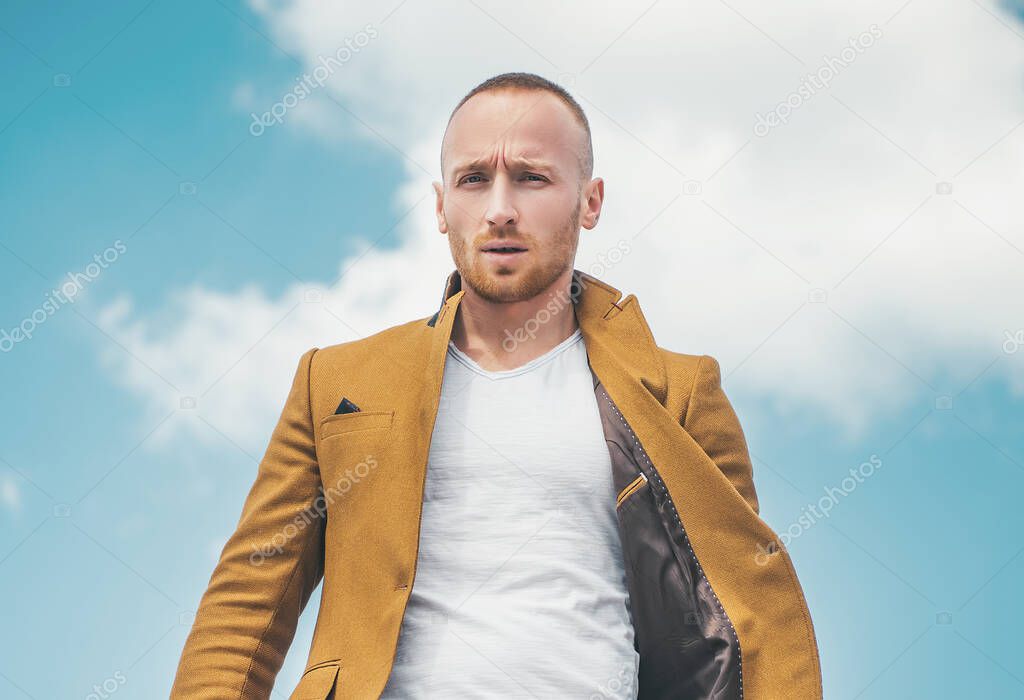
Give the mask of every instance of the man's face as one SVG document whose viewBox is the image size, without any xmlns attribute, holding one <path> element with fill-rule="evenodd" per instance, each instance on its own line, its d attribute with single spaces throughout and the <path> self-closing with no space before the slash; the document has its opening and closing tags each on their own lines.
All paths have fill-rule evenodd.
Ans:
<svg viewBox="0 0 1024 700">
<path fill-rule="evenodd" d="M 444 187 L 435 182 L 439 231 L 447 234 L 454 261 L 464 285 L 492 303 L 523 301 L 538 296 L 573 266 L 580 230 L 582 174 L 579 167 L 581 149 L 585 146 L 585 132 L 559 98 L 544 91 L 498 90 L 476 94 L 454 114 L 442 146 Z M 488 249 L 498 246 L 514 246 L 521 252 L 493 252 Z M 594 226 L 588 214 L 586 228 Z"/>
</svg>

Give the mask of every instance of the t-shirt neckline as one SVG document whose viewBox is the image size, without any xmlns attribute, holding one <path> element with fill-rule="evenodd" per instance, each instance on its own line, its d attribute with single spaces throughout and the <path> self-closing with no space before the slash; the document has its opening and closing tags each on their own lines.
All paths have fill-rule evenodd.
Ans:
<svg viewBox="0 0 1024 700">
<path fill-rule="evenodd" d="M 450 340 L 448 344 L 448 352 L 462 364 L 477 373 L 492 379 L 506 378 L 522 374 L 550 361 L 583 338 L 581 328 L 577 327 L 572 334 L 545 353 L 533 359 L 518 367 L 505 370 L 488 370 L 482 367 L 456 346 L 454 342 Z"/>
</svg>

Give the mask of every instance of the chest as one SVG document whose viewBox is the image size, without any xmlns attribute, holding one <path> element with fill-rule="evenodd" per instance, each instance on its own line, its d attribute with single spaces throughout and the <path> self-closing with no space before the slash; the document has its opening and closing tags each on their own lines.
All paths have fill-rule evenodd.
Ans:
<svg viewBox="0 0 1024 700">
<path fill-rule="evenodd" d="M 430 446 L 424 502 L 435 501 L 462 490 L 513 500 L 527 501 L 538 494 L 554 490 L 578 490 L 583 498 L 595 498 L 602 504 L 614 503 L 610 458 L 590 373 L 584 361 L 578 368 L 575 363 L 559 363 L 527 375 L 494 380 L 457 366 L 446 376 Z"/>
</svg>

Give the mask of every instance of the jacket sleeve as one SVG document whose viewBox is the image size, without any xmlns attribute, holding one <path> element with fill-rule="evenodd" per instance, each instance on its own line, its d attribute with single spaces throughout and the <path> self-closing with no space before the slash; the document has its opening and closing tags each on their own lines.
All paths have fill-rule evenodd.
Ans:
<svg viewBox="0 0 1024 700">
<path fill-rule="evenodd" d="M 322 577 L 324 525 L 321 483 L 316 455 L 309 392 L 310 365 L 318 347 L 303 353 L 287 398 L 244 505 L 236 529 L 226 543 L 201 601 L 181 656 L 170 696 L 171 700 L 226 699 L 251 700 L 268 698 L 295 632 L 299 616 Z"/>
<path fill-rule="evenodd" d="M 716 359 L 709 355 L 703 355 L 699 360 L 691 395 L 688 403 L 683 426 L 719 468 L 748 503 L 755 513 L 759 515 L 759 504 L 753 481 L 752 466 L 745 437 L 737 416 L 721 385 L 720 365 Z"/>
</svg>

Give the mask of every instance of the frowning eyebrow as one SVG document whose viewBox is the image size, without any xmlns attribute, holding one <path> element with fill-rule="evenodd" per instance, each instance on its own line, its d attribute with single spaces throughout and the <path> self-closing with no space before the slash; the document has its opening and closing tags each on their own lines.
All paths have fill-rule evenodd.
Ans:
<svg viewBox="0 0 1024 700">
<path fill-rule="evenodd" d="M 551 171 L 555 169 L 553 165 L 547 161 L 539 159 L 527 158 L 507 158 L 506 162 L 509 168 L 513 170 L 522 170 Z M 477 159 L 469 162 L 455 164 L 453 171 L 453 175 L 457 177 L 466 172 L 481 171 L 488 171 L 492 168 L 488 159 Z"/>
</svg>

